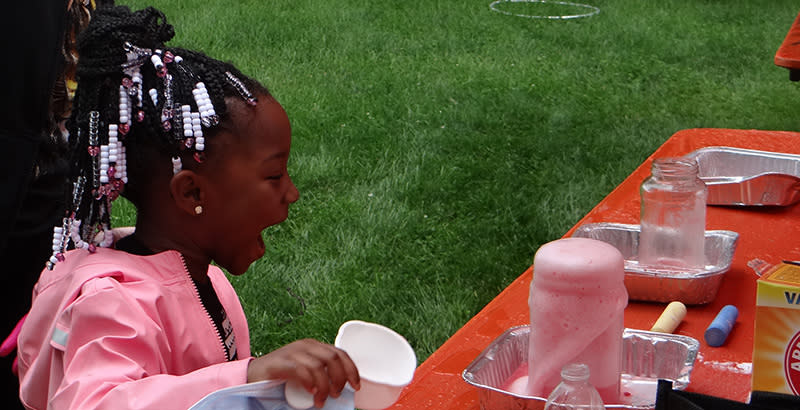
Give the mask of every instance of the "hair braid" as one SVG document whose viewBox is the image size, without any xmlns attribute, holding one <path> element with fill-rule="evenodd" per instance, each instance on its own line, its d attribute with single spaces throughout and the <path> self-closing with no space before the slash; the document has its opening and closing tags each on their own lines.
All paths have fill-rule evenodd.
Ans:
<svg viewBox="0 0 800 410">
<path fill-rule="evenodd" d="M 61 259 L 71 240 L 74 247 L 93 251 L 95 245 L 110 246 L 112 237 L 110 230 L 111 202 L 123 193 L 137 206 L 156 173 L 164 171 L 172 158 L 173 173 L 179 171 L 185 161 L 203 162 L 205 153 L 205 139 L 215 137 L 216 125 L 228 117 L 226 98 L 239 97 L 249 104 L 256 104 L 256 99 L 251 90 L 261 95 L 270 95 L 264 86 L 244 75 L 231 64 L 212 59 L 200 52 L 166 47 L 165 43 L 173 38 L 174 30 L 162 12 L 151 7 L 135 12 L 124 6 L 98 8 L 88 26 L 78 38 L 77 47 L 80 57 L 76 71 L 78 86 L 69 123 L 71 176 L 73 191 L 68 201 L 69 210 L 61 226 L 54 228 L 53 255 L 48 263 L 49 268 Z M 105 231 L 103 239 L 98 245 L 92 242 L 97 231 Z"/>
</svg>

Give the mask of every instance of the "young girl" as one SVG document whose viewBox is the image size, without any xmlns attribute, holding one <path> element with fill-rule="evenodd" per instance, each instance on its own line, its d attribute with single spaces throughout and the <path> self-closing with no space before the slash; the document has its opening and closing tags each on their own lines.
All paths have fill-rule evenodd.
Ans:
<svg viewBox="0 0 800 410">
<path fill-rule="evenodd" d="M 286 219 L 289 205 L 299 198 L 287 171 L 291 129 L 285 112 L 264 87 L 229 65 L 195 52 L 164 46 L 174 33 L 163 14 L 151 8 L 132 13 L 125 6 L 98 10 L 79 41 L 78 85 L 70 128 L 72 157 L 71 212 L 54 231 L 53 255 L 35 287 L 32 307 L 20 334 L 18 352 L 22 402 L 32 409 L 78 409 L 111 408 L 184 409 L 216 389 L 262 380 L 296 380 L 312 394 L 319 408 L 329 396 L 337 397 L 347 382 L 359 389 L 359 374 L 346 352 L 313 340 L 299 340 L 259 358 L 251 358 L 247 322 L 234 289 L 214 262 L 236 276 L 244 273 L 265 251 L 261 231 Z M 135 233 L 119 241 L 112 250 L 109 220 L 111 202 L 123 194 L 138 208 Z"/>
</svg>

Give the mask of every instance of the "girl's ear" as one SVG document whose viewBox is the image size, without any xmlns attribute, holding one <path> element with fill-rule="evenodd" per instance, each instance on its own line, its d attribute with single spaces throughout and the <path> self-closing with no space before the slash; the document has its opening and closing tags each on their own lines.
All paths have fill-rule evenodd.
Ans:
<svg viewBox="0 0 800 410">
<path fill-rule="evenodd" d="M 184 212 L 191 215 L 198 215 L 202 213 L 202 208 L 204 197 L 203 181 L 201 176 L 190 170 L 182 170 L 173 175 L 170 181 L 170 192 L 174 202 L 179 209 Z"/>
</svg>

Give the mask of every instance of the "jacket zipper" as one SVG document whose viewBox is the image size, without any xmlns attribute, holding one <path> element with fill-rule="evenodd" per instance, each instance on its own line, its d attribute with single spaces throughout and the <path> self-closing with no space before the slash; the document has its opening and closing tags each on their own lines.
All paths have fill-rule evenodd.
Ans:
<svg viewBox="0 0 800 410">
<path fill-rule="evenodd" d="M 179 254 L 186 274 L 189 280 L 192 285 L 194 295 L 197 300 L 202 308 L 208 321 L 213 329 L 216 335 L 221 348 L 221 352 L 225 362 L 229 361 L 229 359 L 222 335 L 220 333 L 218 328 L 214 322 L 207 308 L 203 302 L 199 294 L 199 290 L 195 282 L 190 273 L 184 257 L 182 254 Z"/>
</svg>

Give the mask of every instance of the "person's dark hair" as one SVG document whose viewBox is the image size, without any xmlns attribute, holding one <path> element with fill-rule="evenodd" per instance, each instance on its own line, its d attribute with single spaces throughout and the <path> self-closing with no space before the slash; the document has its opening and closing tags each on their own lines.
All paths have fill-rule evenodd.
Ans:
<svg viewBox="0 0 800 410">
<path fill-rule="evenodd" d="M 256 96 L 270 96 L 265 87 L 243 74 L 231 64 L 213 59 L 199 52 L 165 46 L 175 34 L 163 13 L 151 7 L 133 12 L 126 6 L 98 7 L 89 24 L 78 39 L 77 89 L 68 126 L 72 189 L 67 201 L 70 206 L 62 226 L 54 228 L 53 255 L 47 265 L 51 268 L 60 259 L 71 238 L 75 247 L 93 250 L 92 240 L 98 231 L 106 231 L 101 246 L 111 245 L 110 222 L 111 202 L 122 193 L 137 206 L 149 189 L 147 185 L 158 173 L 178 170 L 204 160 L 208 140 L 213 140 L 220 122 L 225 122 L 228 116 L 227 100 L 240 99 L 251 105 L 256 104 Z"/>
</svg>

